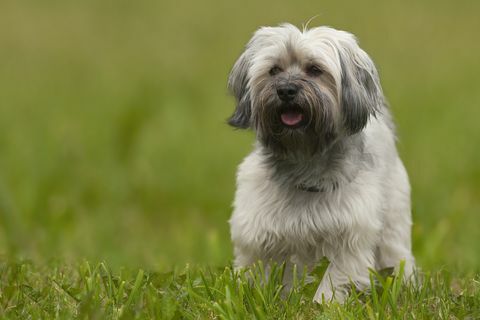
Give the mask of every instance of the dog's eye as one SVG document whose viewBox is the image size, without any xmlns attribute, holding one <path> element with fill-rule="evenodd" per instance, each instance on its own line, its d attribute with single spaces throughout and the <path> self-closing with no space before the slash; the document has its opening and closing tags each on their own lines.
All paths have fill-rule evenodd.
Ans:
<svg viewBox="0 0 480 320">
<path fill-rule="evenodd" d="M 323 72 L 318 66 L 314 65 L 311 65 L 307 67 L 306 72 L 311 76 L 318 76 L 322 74 Z"/>
<path fill-rule="evenodd" d="M 281 68 L 277 66 L 273 66 L 270 70 L 269 73 L 272 77 L 273 76 L 283 71 L 282 70 Z"/>
</svg>

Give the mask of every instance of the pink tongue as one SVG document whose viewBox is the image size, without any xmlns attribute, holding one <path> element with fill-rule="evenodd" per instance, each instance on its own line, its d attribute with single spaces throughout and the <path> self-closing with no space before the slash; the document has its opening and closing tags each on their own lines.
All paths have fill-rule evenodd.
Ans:
<svg viewBox="0 0 480 320">
<path fill-rule="evenodd" d="M 303 117 L 302 113 L 292 111 L 288 111 L 281 114 L 281 120 L 285 125 L 292 126 L 299 124 L 303 119 Z"/>
</svg>

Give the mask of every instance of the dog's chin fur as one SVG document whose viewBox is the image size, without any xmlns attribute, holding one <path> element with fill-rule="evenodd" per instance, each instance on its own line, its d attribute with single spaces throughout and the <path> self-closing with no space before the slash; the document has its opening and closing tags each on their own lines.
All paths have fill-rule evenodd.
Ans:
<svg viewBox="0 0 480 320">
<path fill-rule="evenodd" d="M 312 268 L 323 257 L 327 257 L 330 264 L 314 298 L 319 301 L 335 298 L 341 302 L 345 297 L 347 286 L 352 283 L 362 290 L 369 287 L 369 268 L 381 269 L 398 266 L 401 260 L 405 260 L 407 279 L 414 269 L 414 259 L 411 252 L 411 234 L 410 188 L 406 172 L 396 150 L 394 129 L 375 66 L 351 34 L 326 27 L 301 30 L 288 24 L 277 27 L 264 27 L 257 31 L 232 69 L 229 80 L 229 87 L 237 101 L 237 108 L 228 123 L 235 127 L 254 130 L 257 138 L 255 149 L 243 162 L 238 169 L 234 211 L 230 220 L 236 267 L 247 266 L 259 260 L 286 262 L 288 269 L 293 263 Z M 293 127 L 282 122 L 280 114 L 284 108 L 293 108 L 302 114 L 302 121 Z M 286 83 L 298 87 L 298 92 L 288 103 L 279 98 L 278 88 Z"/>
</svg>

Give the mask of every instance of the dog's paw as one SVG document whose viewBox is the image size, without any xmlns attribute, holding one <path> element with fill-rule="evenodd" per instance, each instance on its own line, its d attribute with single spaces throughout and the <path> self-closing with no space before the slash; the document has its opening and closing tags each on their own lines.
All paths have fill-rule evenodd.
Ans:
<svg viewBox="0 0 480 320">
<path fill-rule="evenodd" d="M 321 304 L 324 303 L 328 303 L 332 301 L 333 299 L 333 291 L 325 291 L 319 292 L 318 289 L 314 296 L 313 301 L 314 302 Z"/>
<path fill-rule="evenodd" d="M 333 302 L 334 301 L 343 304 L 347 297 L 347 292 L 343 290 L 335 290 L 335 291 L 329 288 L 326 288 L 321 285 L 320 286 L 317 290 L 312 301 L 320 304 Z"/>
</svg>

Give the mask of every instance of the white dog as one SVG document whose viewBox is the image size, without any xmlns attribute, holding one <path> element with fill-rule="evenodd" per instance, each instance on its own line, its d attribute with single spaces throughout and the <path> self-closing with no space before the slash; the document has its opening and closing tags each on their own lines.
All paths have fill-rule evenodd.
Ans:
<svg viewBox="0 0 480 320">
<path fill-rule="evenodd" d="M 354 283 L 360 290 L 369 287 L 369 268 L 379 269 L 398 266 L 402 259 L 406 262 L 406 277 L 412 273 L 414 264 L 411 248 L 411 223 L 410 188 L 407 174 L 395 146 L 395 131 L 374 64 L 370 58 L 358 45 L 352 34 L 327 27 L 320 27 L 302 31 L 287 23 L 278 27 L 262 27 L 255 34 L 234 66 L 229 78 L 229 88 L 237 100 L 237 108 L 228 123 L 237 128 L 251 128 L 256 134 L 257 142 L 252 153 L 246 157 L 238 169 L 234 211 L 230 221 L 236 267 L 248 266 L 260 260 L 282 262 L 312 268 L 324 256 L 331 262 L 314 297 L 315 301 L 336 299 L 341 302 L 346 297 L 348 284 Z"/>
</svg>

